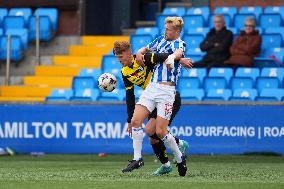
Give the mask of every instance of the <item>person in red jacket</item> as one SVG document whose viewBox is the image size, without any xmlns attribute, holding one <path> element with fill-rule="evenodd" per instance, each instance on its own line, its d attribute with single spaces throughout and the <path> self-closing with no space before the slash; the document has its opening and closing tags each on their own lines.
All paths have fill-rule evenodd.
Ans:
<svg viewBox="0 0 284 189">
<path fill-rule="evenodd" d="M 253 65 L 254 57 L 258 55 L 260 53 L 261 47 L 261 37 L 259 34 L 258 30 L 255 30 L 255 19 L 250 17 L 247 17 L 245 21 L 245 26 L 244 31 L 241 31 L 239 36 L 238 36 L 233 44 L 230 48 L 230 53 L 231 55 L 229 59 L 224 62 L 229 67 L 252 67 Z"/>
</svg>

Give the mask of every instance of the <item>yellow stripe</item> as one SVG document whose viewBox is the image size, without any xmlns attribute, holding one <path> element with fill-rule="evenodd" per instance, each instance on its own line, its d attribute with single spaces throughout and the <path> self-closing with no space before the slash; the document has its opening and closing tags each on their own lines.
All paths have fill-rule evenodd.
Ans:
<svg viewBox="0 0 284 189">
<path fill-rule="evenodd" d="M 151 63 L 154 64 L 154 53 L 152 53 L 151 59 Z"/>
<path fill-rule="evenodd" d="M 134 87 L 132 86 L 130 87 L 126 87 L 126 90 L 132 89 Z"/>
</svg>

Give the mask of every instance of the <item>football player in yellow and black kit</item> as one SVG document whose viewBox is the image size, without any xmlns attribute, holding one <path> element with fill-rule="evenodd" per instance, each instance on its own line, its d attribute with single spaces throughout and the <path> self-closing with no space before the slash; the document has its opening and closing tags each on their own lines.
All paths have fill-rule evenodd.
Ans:
<svg viewBox="0 0 284 189">
<path fill-rule="evenodd" d="M 140 87 L 144 90 L 150 81 L 155 63 L 165 61 L 170 54 L 166 53 L 151 53 L 145 54 L 144 59 L 144 66 L 140 66 L 140 65 L 136 63 L 136 57 L 132 53 L 130 43 L 125 41 L 118 41 L 114 43 L 114 47 L 113 51 L 116 56 L 123 67 L 122 67 L 121 71 L 124 83 L 126 90 L 126 99 L 128 116 L 127 120 L 128 124 L 128 131 L 131 131 L 131 119 L 134 113 L 135 105 L 134 84 Z M 145 128 L 145 132 L 147 133 L 150 138 L 150 142 L 152 146 L 154 152 L 162 164 L 162 166 L 156 170 L 153 174 L 158 176 L 172 172 L 172 167 L 168 159 L 166 152 L 166 148 L 163 142 L 157 135 L 155 132 L 155 120 L 157 117 L 157 110 L 155 109 L 148 118 L 148 122 Z M 134 158 L 122 172 L 130 172 L 135 169 L 141 168 L 144 164 L 141 153 L 142 149 L 138 152 L 134 150 Z M 176 95 L 170 122 L 169 121 L 169 125 L 179 110 L 181 105 L 180 95 L 177 91 Z M 175 138 L 178 145 L 181 151 L 185 153 L 188 148 L 188 142 Z M 180 62 L 186 69 L 192 66 L 191 60 L 187 59 L 181 59 Z"/>
</svg>

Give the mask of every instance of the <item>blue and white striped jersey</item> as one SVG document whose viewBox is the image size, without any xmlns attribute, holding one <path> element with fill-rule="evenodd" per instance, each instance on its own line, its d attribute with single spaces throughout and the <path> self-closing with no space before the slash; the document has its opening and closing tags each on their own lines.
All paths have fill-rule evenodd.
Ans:
<svg viewBox="0 0 284 189">
<path fill-rule="evenodd" d="M 158 37 L 153 41 L 147 45 L 147 47 L 151 52 L 162 53 L 174 53 L 176 50 L 181 49 L 184 53 L 185 51 L 186 43 L 179 38 L 175 40 L 171 41 L 167 41 L 165 40 L 163 35 Z M 162 62 L 158 62 L 155 66 L 153 73 L 152 79 L 151 81 L 155 83 L 160 82 L 173 82 L 177 84 L 178 78 L 180 74 L 181 66 L 178 62 L 175 63 L 174 68 L 175 69 L 168 70 L 166 66 L 167 65 Z"/>
</svg>

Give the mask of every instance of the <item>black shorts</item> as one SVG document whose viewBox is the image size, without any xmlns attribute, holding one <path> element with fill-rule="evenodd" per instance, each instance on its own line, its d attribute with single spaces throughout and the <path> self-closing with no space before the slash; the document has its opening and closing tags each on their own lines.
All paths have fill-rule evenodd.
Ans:
<svg viewBox="0 0 284 189">
<path fill-rule="evenodd" d="M 169 121 L 169 126 L 176 115 L 179 110 L 181 106 L 181 100 L 180 93 L 177 91 L 176 90 L 175 101 L 173 105 L 173 109 L 170 120 Z M 156 107 L 148 117 L 148 121 L 149 120 L 152 118 L 156 119 L 157 117 L 157 109 Z"/>
</svg>

